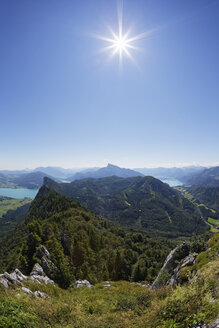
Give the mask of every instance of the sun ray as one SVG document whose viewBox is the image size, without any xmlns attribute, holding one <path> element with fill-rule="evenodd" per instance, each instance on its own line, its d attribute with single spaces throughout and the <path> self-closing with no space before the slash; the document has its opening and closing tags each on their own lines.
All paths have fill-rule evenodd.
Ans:
<svg viewBox="0 0 219 328">
<path fill-rule="evenodd" d="M 107 46 L 99 49 L 99 52 L 102 53 L 106 52 L 115 48 L 116 46 L 114 43 L 113 45 Z"/>
<path fill-rule="evenodd" d="M 118 55 L 119 59 L 120 66 L 122 65 L 123 59 L 124 56 L 131 60 L 133 62 L 137 65 L 137 64 L 133 56 L 130 51 L 141 51 L 142 49 L 138 47 L 134 44 L 132 44 L 141 39 L 148 38 L 153 32 L 154 34 L 155 29 L 152 29 L 142 33 L 136 34 L 138 35 L 131 36 L 131 28 L 130 28 L 124 32 L 123 27 L 123 0 L 118 1 L 118 32 L 116 32 L 109 26 L 108 25 L 108 29 L 111 35 L 111 37 L 99 36 L 100 35 L 93 36 L 98 39 L 99 39 L 108 43 L 111 45 L 101 48 L 100 52 L 105 52 L 109 51 L 111 53 L 110 56 L 112 58 L 116 56 L 114 55 Z"/>
</svg>

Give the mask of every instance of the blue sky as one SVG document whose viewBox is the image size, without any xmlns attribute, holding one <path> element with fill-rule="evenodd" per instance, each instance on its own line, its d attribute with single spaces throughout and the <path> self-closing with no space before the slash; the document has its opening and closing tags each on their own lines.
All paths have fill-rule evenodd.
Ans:
<svg viewBox="0 0 219 328">
<path fill-rule="evenodd" d="M 90 37 L 94 34 L 109 36 L 108 24 L 117 31 L 117 1 L 111 0 L 0 0 L 0 127 L 0 169 L 10 169 L 51 165 L 69 167 L 103 166 L 108 162 L 127 167 L 140 167 L 187 164 L 219 164 L 218 145 L 219 131 L 219 0 L 124 0 L 123 7 L 124 29 L 132 28 L 132 35 L 154 29 L 150 37 L 137 41 L 136 45 L 143 51 L 131 51 L 139 67 L 137 67 L 126 57 L 120 70 L 118 55 L 109 62 L 107 53 L 100 53 L 99 49 L 107 45 L 104 41 Z"/>
</svg>

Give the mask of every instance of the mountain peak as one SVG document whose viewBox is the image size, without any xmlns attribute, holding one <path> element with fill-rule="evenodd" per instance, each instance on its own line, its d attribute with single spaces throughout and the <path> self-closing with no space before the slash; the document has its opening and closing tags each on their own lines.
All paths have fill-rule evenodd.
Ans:
<svg viewBox="0 0 219 328">
<path fill-rule="evenodd" d="M 79 180 L 89 178 L 102 178 L 106 177 L 115 176 L 124 178 L 140 176 L 143 176 L 143 174 L 133 170 L 125 168 L 121 168 L 118 166 L 108 163 L 108 165 L 97 170 L 93 171 L 78 172 L 73 176 L 68 179 L 70 181 Z"/>
<path fill-rule="evenodd" d="M 120 167 L 110 163 L 108 163 L 107 168 L 120 168 Z"/>
</svg>

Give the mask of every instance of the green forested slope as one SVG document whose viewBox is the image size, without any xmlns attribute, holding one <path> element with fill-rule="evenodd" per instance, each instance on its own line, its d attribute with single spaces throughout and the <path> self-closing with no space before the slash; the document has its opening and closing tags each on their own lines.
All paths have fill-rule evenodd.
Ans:
<svg viewBox="0 0 219 328">
<path fill-rule="evenodd" d="M 186 184 L 191 185 L 196 185 L 204 187 L 219 187 L 219 166 L 215 166 L 217 167 L 212 167 L 208 169 L 206 169 L 200 173 L 194 175 L 186 179 Z"/>
<path fill-rule="evenodd" d="M 37 260 L 35 253 L 38 247 L 42 244 L 48 249 L 57 268 L 52 277 L 57 282 L 63 287 L 67 287 L 77 278 L 85 278 L 93 282 L 109 279 L 114 280 L 122 279 L 131 280 L 143 280 L 150 281 L 154 278 L 161 266 L 168 252 L 171 245 L 158 240 L 150 239 L 139 233 L 126 232 L 119 227 L 115 226 L 104 220 L 100 219 L 93 214 L 82 207 L 77 203 L 66 197 L 60 195 L 54 191 L 43 186 L 36 198 L 31 205 L 30 211 L 25 221 L 16 228 L 14 232 L 3 239 L 0 245 L 0 273 L 6 270 L 10 271 L 17 267 L 24 273 L 29 273 Z"/>
<path fill-rule="evenodd" d="M 219 215 L 219 187 L 208 187 L 194 186 L 189 188 L 188 187 L 188 192 L 192 194 L 200 203 L 202 203 L 218 212 Z"/>
<path fill-rule="evenodd" d="M 115 177 L 98 179 L 87 179 L 73 182 L 69 184 L 59 184 L 49 179 L 45 178 L 45 183 L 51 188 L 62 194 L 80 202 L 84 206 L 96 214 L 123 225 L 144 231 L 150 235 L 161 235 L 170 237 L 185 236 L 201 233 L 209 229 L 207 225 L 200 219 L 200 214 L 195 205 L 185 198 L 178 192 L 174 190 L 166 184 L 152 177 L 139 177 L 126 179 Z"/>
<path fill-rule="evenodd" d="M 2 238 L 6 233 L 11 232 L 12 232 L 16 225 L 20 223 L 24 220 L 28 213 L 30 206 L 30 200 L 23 201 L 23 200 L 19 203 L 20 202 L 16 203 L 16 202 L 13 204 L 19 204 L 20 206 L 14 209 L 14 207 L 11 203 L 11 206 L 7 207 L 9 208 L 6 213 L 4 213 L 0 219 L 0 238 Z M 0 210 L 1 208 L 1 201 L 0 203 Z M 20 200 L 16 200 L 14 201 L 18 201 Z"/>
</svg>

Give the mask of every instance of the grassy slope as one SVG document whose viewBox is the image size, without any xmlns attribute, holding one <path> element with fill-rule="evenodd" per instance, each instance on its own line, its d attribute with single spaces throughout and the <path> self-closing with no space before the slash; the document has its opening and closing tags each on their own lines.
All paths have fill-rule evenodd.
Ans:
<svg viewBox="0 0 219 328">
<path fill-rule="evenodd" d="M 194 276 L 198 269 L 199 271 L 198 278 L 192 281 L 188 281 L 174 289 L 167 287 L 156 291 L 152 291 L 145 287 L 121 281 L 111 283 L 113 287 L 106 289 L 101 282 L 90 289 L 82 288 L 78 289 L 72 288 L 64 290 L 51 286 L 38 285 L 31 283 L 26 283 L 29 288 L 33 291 L 37 289 L 45 292 L 51 297 L 48 299 L 36 299 L 30 296 L 25 295 L 20 292 L 20 296 L 17 295 L 17 291 L 0 289 L 0 328 L 49 328 L 125 328 L 185 328 L 193 326 L 198 322 L 204 322 L 206 323 L 214 321 L 219 312 L 219 261 L 218 257 L 219 247 L 219 235 L 216 233 L 209 243 L 208 250 L 199 254 L 196 264 L 192 267 L 184 268 Z"/>
<path fill-rule="evenodd" d="M 218 232 L 219 224 L 219 207 L 218 203 L 219 195 L 219 188 L 212 188 L 194 187 L 190 188 L 180 187 L 175 188 L 180 191 L 184 196 L 185 197 L 195 205 L 197 206 L 200 212 L 202 217 L 211 227 L 211 231 L 214 232 Z M 200 202 L 204 202 L 204 204 L 202 203 Z"/>
<path fill-rule="evenodd" d="M 29 203 L 30 203 L 30 200 L 28 199 L 16 199 L 4 197 L 0 196 L 0 220 L 4 214 L 5 214 L 10 210 L 16 210 L 17 208 Z"/>
</svg>

